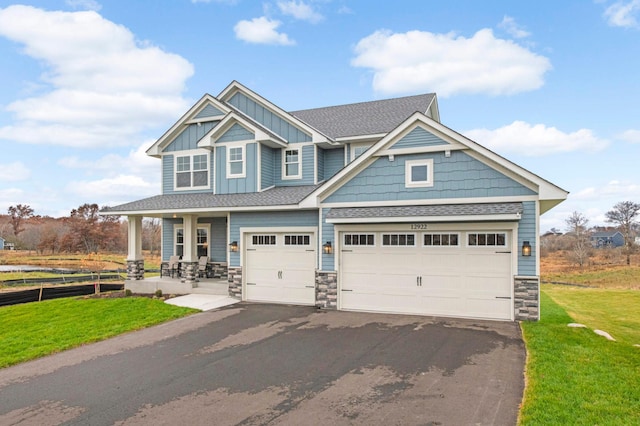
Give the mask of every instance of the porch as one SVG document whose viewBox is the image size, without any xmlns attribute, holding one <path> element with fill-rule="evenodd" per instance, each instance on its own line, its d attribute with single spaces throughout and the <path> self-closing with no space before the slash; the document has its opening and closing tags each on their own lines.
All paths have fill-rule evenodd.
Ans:
<svg viewBox="0 0 640 426">
<path fill-rule="evenodd" d="M 166 295 L 172 294 L 176 295 L 195 294 L 229 295 L 229 283 L 227 278 L 199 278 L 194 282 L 189 281 L 179 278 L 174 278 L 166 276 L 157 276 L 155 277 L 146 278 L 143 280 L 125 280 L 125 289 L 131 290 L 133 293 L 148 294 L 152 294 L 159 290 Z"/>
</svg>

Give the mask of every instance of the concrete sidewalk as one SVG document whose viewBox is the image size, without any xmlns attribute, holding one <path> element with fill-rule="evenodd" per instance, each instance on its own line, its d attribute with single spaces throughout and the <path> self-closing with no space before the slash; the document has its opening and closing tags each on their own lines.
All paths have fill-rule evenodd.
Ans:
<svg viewBox="0 0 640 426">
<path fill-rule="evenodd" d="M 240 302 L 240 300 L 227 296 L 206 294 L 188 294 L 190 295 L 180 296 L 166 300 L 165 303 L 171 304 L 176 306 L 187 307 L 207 311 L 234 304 Z"/>
</svg>

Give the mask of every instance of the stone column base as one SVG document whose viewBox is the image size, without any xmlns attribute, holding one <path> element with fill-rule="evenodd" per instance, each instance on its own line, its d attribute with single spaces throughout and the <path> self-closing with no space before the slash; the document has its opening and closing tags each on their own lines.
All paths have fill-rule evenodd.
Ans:
<svg viewBox="0 0 640 426">
<path fill-rule="evenodd" d="M 233 267 L 229 266 L 228 269 L 228 288 L 229 296 L 237 298 L 242 300 L 242 267 Z"/>
<path fill-rule="evenodd" d="M 127 260 L 127 280 L 144 280 L 144 259 L 138 260 Z"/>
<path fill-rule="evenodd" d="M 182 269 L 181 274 L 182 277 L 181 282 L 191 284 L 193 288 L 197 285 L 198 279 L 198 262 L 183 262 L 181 265 Z"/>
<path fill-rule="evenodd" d="M 316 306 L 321 309 L 337 310 L 337 272 L 333 271 L 320 271 L 316 270 L 315 274 L 316 288 L 316 293 L 315 297 L 316 301 Z"/>
<path fill-rule="evenodd" d="M 533 276 L 516 276 L 514 279 L 514 300 L 515 320 L 520 321 L 538 321 L 540 317 L 540 282 L 539 277 Z"/>
</svg>

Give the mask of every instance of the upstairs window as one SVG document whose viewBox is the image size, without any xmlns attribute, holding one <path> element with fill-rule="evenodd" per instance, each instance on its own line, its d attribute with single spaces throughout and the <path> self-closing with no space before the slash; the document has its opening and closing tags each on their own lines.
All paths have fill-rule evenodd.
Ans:
<svg viewBox="0 0 640 426">
<path fill-rule="evenodd" d="M 180 156 L 176 157 L 176 181 L 175 179 L 177 189 L 182 189 L 205 188 L 209 186 L 208 155 L 206 154 L 197 154 L 195 155 Z"/>
<path fill-rule="evenodd" d="M 230 178 L 234 178 L 245 177 L 244 158 L 244 147 L 230 147 L 228 153 L 228 159 L 227 176 Z"/>
<path fill-rule="evenodd" d="M 416 187 L 429 187 L 433 186 L 433 159 L 426 159 L 424 160 L 407 160 L 405 164 L 405 187 L 409 188 Z"/>
<path fill-rule="evenodd" d="M 284 151 L 283 162 L 283 179 L 301 178 L 300 149 L 288 149 Z"/>
</svg>

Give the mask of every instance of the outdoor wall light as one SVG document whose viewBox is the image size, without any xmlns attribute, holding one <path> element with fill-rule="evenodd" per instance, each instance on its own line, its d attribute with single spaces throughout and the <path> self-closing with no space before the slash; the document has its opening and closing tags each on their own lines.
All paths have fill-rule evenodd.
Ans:
<svg viewBox="0 0 640 426">
<path fill-rule="evenodd" d="M 238 243 L 237 241 L 233 241 L 230 245 L 229 243 L 229 248 L 230 252 L 238 252 Z"/>
<path fill-rule="evenodd" d="M 531 249 L 532 249 L 530 244 L 529 241 L 523 241 L 522 250 L 522 256 L 526 257 L 530 257 L 531 255 Z"/>
<path fill-rule="evenodd" d="M 333 252 L 331 241 L 327 241 L 322 247 L 325 254 L 332 254 Z"/>
</svg>

